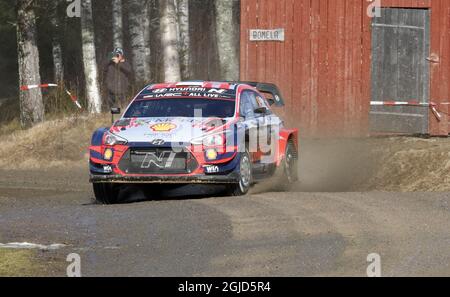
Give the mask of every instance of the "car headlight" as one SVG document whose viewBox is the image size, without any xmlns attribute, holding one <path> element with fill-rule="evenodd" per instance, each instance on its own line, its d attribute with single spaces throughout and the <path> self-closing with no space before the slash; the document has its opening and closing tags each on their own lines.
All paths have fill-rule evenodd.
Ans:
<svg viewBox="0 0 450 297">
<path fill-rule="evenodd" d="M 219 134 L 215 135 L 211 135 L 204 138 L 203 143 L 206 146 L 220 146 L 224 145 L 225 142 L 224 137 L 222 134 Z"/>
<path fill-rule="evenodd" d="M 109 146 L 120 145 L 124 145 L 128 143 L 129 142 L 125 139 L 114 134 L 110 132 L 107 132 L 105 135 L 104 140 L 104 144 Z"/>
<path fill-rule="evenodd" d="M 225 138 L 224 134 L 220 133 L 222 134 L 214 134 L 210 135 L 200 138 L 194 139 L 192 142 L 192 144 L 197 145 L 201 145 L 209 147 L 216 146 L 223 146 L 225 143 Z"/>
</svg>

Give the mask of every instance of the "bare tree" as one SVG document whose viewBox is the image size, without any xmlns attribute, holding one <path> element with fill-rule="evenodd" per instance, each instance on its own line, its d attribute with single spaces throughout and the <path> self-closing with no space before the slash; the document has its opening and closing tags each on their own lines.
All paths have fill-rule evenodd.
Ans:
<svg viewBox="0 0 450 297">
<path fill-rule="evenodd" d="M 94 27 L 91 0 L 82 0 L 81 19 L 82 49 L 83 55 L 83 61 L 86 85 L 86 95 L 90 114 L 91 113 L 101 113 L 101 102 L 98 79 L 98 72 L 96 58 L 95 44 Z"/>
<path fill-rule="evenodd" d="M 184 79 L 190 79 L 192 75 L 191 68 L 191 57 L 190 52 L 191 52 L 189 24 L 189 0 L 177 0 L 178 17 L 179 33 L 179 50 L 181 67 L 182 77 Z"/>
<path fill-rule="evenodd" d="M 50 5 L 49 10 L 50 20 L 52 28 L 52 48 L 54 76 L 54 80 L 56 83 L 60 83 L 64 81 L 64 69 L 62 52 L 62 48 L 59 35 L 60 23 L 58 17 L 58 8 L 59 0 L 52 0 L 48 2 Z"/>
<path fill-rule="evenodd" d="M 180 62 L 178 48 L 178 41 L 177 26 L 178 20 L 176 10 L 175 0 L 160 0 L 160 15 L 161 47 L 162 45 L 164 64 L 164 76 L 166 82 L 176 82 L 181 80 Z"/>
<path fill-rule="evenodd" d="M 122 0 L 112 0 L 112 14 L 113 36 L 113 46 L 116 48 L 123 48 L 123 27 Z"/>
<path fill-rule="evenodd" d="M 137 0 L 129 0 L 129 29 L 133 60 L 133 67 L 135 75 L 136 81 L 141 82 L 147 82 L 150 78 L 150 66 L 146 58 L 146 48 L 150 46 L 146 42 L 145 33 L 147 29 L 144 30 L 146 17 L 148 19 L 148 5 L 147 1 Z"/>
<path fill-rule="evenodd" d="M 19 79 L 21 87 L 30 85 L 41 84 L 39 64 L 39 54 L 37 45 L 35 13 L 32 6 L 34 2 L 33 0 L 18 0 L 16 9 L 17 17 L 18 62 L 19 70 Z M 40 89 L 32 89 L 20 93 L 20 107 L 21 123 L 24 128 L 30 127 L 44 120 L 44 106 L 42 96 Z"/>
<path fill-rule="evenodd" d="M 233 8 L 234 0 L 215 0 L 216 22 L 216 32 L 219 56 L 219 62 L 221 70 L 221 74 L 224 80 L 238 80 L 239 76 L 239 71 L 238 42 L 234 33 L 239 30 L 237 20 L 235 20 Z"/>
</svg>

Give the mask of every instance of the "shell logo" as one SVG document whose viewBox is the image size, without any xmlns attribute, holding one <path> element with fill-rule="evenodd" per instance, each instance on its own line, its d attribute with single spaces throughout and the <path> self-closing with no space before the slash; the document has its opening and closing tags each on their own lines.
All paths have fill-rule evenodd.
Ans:
<svg viewBox="0 0 450 297">
<path fill-rule="evenodd" d="M 175 124 L 171 123 L 158 123 L 160 124 L 155 124 L 150 127 L 154 132 L 170 132 L 178 127 Z"/>
</svg>

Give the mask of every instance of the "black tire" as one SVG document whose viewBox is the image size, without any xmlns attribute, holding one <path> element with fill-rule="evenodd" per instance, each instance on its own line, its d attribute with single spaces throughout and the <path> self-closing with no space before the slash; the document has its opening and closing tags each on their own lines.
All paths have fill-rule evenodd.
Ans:
<svg viewBox="0 0 450 297">
<path fill-rule="evenodd" d="M 295 183 L 299 181 L 298 168 L 298 153 L 293 142 L 290 140 L 286 148 L 285 157 L 280 168 L 280 171 L 278 175 L 278 180 L 279 190 L 284 191 L 289 191 Z"/>
<path fill-rule="evenodd" d="M 241 153 L 239 169 L 239 183 L 228 186 L 227 191 L 230 196 L 242 196 L 247 195 L 253 183 L 253 178 L 251 158 L 247 149 L 245 153 Z"/>
<path fill-rule="evenodd" d="M 114 204 L 118 203 L 118 199 L 119 191 L 113 184 L 105 183 L 94 183 L 93 186 L 94 193 L 96 201 L 101 204 Z"/>
</svg>

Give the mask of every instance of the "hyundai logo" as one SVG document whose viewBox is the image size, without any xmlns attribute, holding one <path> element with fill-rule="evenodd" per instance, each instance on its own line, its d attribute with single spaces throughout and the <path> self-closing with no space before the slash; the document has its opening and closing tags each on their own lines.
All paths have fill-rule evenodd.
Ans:
<svg viewBox="0 0 450 297">
<path fill-rule="evenodd" d="M 155 140 L 154 140 L 150 143 L 152 143 L 152 145 L 160 146 L 165 144 L 165 141 L 161 139 L 157 139 Z"/>
</svg>

